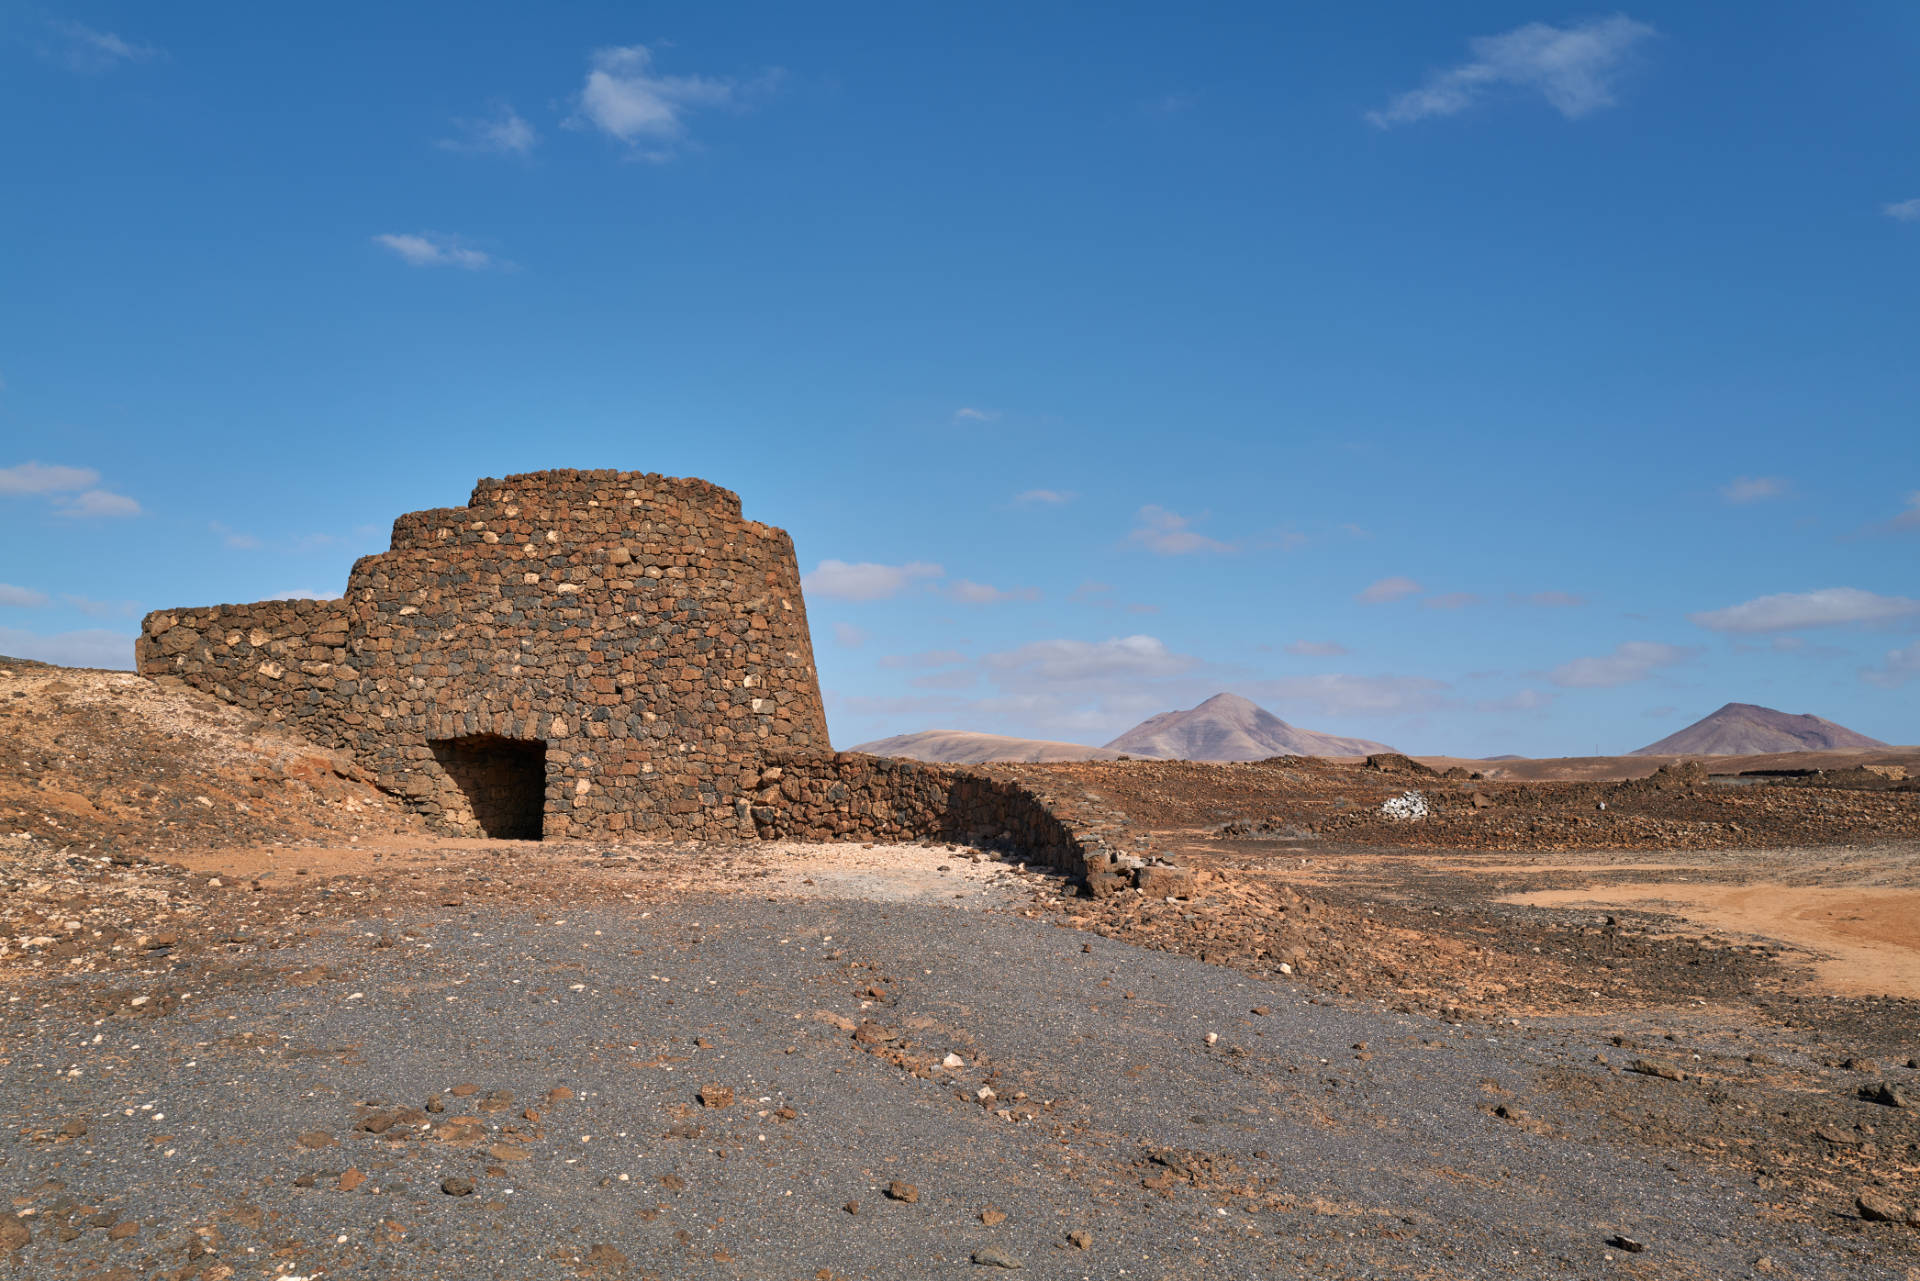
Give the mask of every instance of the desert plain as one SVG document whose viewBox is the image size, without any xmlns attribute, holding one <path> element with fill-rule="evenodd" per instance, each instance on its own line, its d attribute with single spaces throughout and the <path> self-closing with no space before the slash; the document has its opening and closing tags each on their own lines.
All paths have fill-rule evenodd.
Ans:
<svg viewBox="0 0 1920 1281">
<path fill-rule="evenodd" d="M 1085 885 L 1038 866 L 994 832 L 902 843 L 499 841 L 435 836 L 345 758 L 207 697 L 133 676 L 0 662 L 0 1276 L 121 1281 L 344 1277 L 1225 1277 L 1920 1278 L 1920 788 L 1920 751 L 1761 761 L 1612 758 L 1565 763 L 1280 758 L 1239 765 L 1120 759 L 997 765 L 1075 799 L 1154 870 L 1137 885 Z"/>
</svg>

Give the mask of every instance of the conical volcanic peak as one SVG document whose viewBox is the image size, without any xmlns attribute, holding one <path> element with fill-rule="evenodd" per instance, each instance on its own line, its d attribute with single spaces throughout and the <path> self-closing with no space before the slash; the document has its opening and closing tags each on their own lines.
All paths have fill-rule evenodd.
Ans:
<svg viewBox="0 0 1920 1281">
<path fill-rule="evenodd" d="M 1393 750 L 1385 745 L 1368 740 L 1342 737 L 1294 727 L 1244 696 L 1223 692 L 1190 709 L 1163 713 L 1145 721 L 1106 744 L 1107 749 L 1138 756 L 1205 761 L 1246 761 L 1284 755 L 1353 756 Z"/>
<path fill-rule="evenodd" d="M 1634 751 L 1632 755 L 1749 755 L 1787 752 L 1886 747 L 1884 743 L 1812 714 L 1790 714 L 1754 704 L 1730 703 L 1674 734 Z"/>
</svg>

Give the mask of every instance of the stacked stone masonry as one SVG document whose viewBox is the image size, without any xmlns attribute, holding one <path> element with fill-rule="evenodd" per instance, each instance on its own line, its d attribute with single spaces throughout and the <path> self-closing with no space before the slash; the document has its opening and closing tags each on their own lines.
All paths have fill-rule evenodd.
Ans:
<svg viewBox="0 0 1920 1281">
<path fill-rule="evenodd" d="M 628 472 L 559 470 L 479 481 L 467 506 L 405 514 L 394 525 L 391 550 L 356 562 L 342 598 L 164 610 L 146 616 L 136 656 L 142 674 L 176 679 L 353 754 L 377 782 L 455 834 L 582 837 L 742 835 L 753 831 L 738 781 L 773 752 L 828 753 L 828 740 L 793 546 L 784 531 L 742 519 L 737 495 L 702 481 Z"/>
<path fill-rule="evenodd" d="M 467 506 L 410 513 L 395 521 L 390 551 L 358 560 L 338 600 L 285 600 L 158 611 L 146 617 L 136 656 L 143 675 L 182 682 L 353 755 L 373 780 L 450 833 L 520 839 L 548 837 L 967 841 L 1019 852 L 1075 877 L 1114 855 L 1125 839 L 1110 817 L 1057 799 L 1009 772 L 831 753 L 794 552 L 784 531 L 743 520 L 737 495 L 703 481 L 615 471 L 548 471 L 479 481 Z"/>
</svg>

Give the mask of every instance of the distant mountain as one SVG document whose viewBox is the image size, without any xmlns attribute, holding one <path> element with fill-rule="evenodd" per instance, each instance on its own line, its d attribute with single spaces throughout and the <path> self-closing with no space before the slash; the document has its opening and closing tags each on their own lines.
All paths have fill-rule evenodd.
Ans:
<svg viewBox="0 0 1920 1281">
<path fill-rule="evenodd" d="M 941 763 L 978 764 L 996 761 L 1039 762 L 1078 760 L 1115 760 L 1121 753 L 1091 746 L 962 731 L 932 730 L 899 735 L 858 745 L 849 751 Z"/>
<path fill-rule="evenodd" d="M 1335 736 L 1292 726 L 1244 697 L 1222 692 L 1193 709 L 1163 713 L 1139 724 L 1107 744 L 1108 749 L 1137 756 L 1204 761 L 1247 761 L 1283 755 L 1320 756 L 1355 756 L 1395 750 L 1386 745 L 1368 740 Z"/>
<path fill-rule="evenodd" d="M 1746 755 L 1787 752 L 1886 747 L 1884 743 L 1814 715 L 1785 713 L 1758 705 L 1729 703 L 1710 715 L 1669 736 L 1635 751 L 1631 755 Z"/>
</svg>

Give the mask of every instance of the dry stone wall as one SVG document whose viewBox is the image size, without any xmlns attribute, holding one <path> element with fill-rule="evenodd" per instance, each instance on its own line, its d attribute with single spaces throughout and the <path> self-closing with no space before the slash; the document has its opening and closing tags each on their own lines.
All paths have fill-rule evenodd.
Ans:
<svg viewBox="0 0 1920 1281">
<path fill-rule="evenodd" d="M 479 481 L 467 506 L 410 513 L 395 521 L 390 551 L 357 561 L 340 600 L 268 602 L 158 611 L 146 617 L 136 657 L 144 675 L 178 680 L 352 753 L 384 789 L 399 794 L 453 833 L 520 836 L 749 835 L 755 831 L 742 779 L 757 783 L 768 754 L 830 751 L 793 546 L 784 531 L 742 519 L 737 495 L 703 481 L 629 472 L 556 470 Z"/>
</svg>

